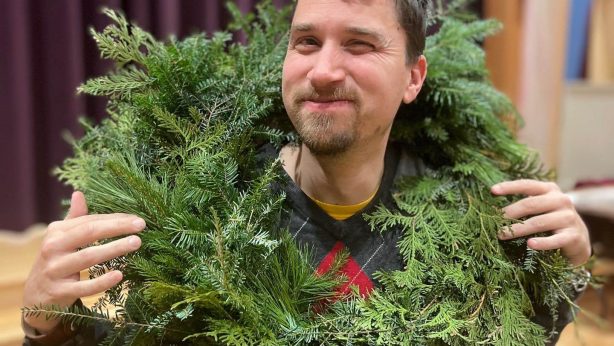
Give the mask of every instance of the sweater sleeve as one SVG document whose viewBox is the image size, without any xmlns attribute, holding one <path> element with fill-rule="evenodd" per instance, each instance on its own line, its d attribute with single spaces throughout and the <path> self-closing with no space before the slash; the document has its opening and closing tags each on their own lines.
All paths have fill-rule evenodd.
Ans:
<svg viewBox="0 0 614 346">
<path fill-rule="evenodd" d="M 570 305 L 567 301 L 562 301 L 557 308 L 558 315 L 556 320 L 553 319 L 548 308 L 542 305 L 534 306 L 536 314 L 532 319 L 534 322 L 542 326 L 545 330 L 547 335 L 549 335 L 549 341 L 545 344 L 548 346 L 553 346 L 557 343 L 564 328 L 570 323 L 574 321 L 574 319 L 578 312 L 577 308 Z M 581 292 L 578 292 L 574 298 L 574 302 L 580 296 Z"/>
<path fill-rule="evenodd" d="M 48 345 L 59 346 L 95 345 L 101 342 L 106 337 L 108 330 L 108 326 L 98 323 L 91 325 L 76 327 L 73 325 L 61 322 L 47 334 L 41 334 L 26 323 L 22 315 L 21 325 L 25 335 L 23 346 L 44 346 Z M 82 305 L 81 299 L 74 304 Z"/>
</svg>

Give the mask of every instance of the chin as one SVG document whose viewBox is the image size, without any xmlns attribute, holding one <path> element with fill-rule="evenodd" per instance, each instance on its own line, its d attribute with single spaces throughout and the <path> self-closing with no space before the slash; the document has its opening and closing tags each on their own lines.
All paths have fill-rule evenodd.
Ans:
<svg viewBox="0 0 614 346">
<path fill-rule="evenodd" d="M 310 151 L 313 154 L 317 156 L 336 156 L 345 152 L 354 145 L 356 137 L 354 133 L 350 131 L 337 132 L 325 131 L 321 131 L 317 133 L 304 133 L 300 134 L 301 140 Z"/>
</svg>

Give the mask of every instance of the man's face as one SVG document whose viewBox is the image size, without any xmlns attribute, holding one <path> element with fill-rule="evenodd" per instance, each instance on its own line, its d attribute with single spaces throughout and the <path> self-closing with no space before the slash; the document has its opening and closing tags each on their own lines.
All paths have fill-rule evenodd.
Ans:
<svg viewBox="0 0 614 346">
<path fill-rule="evenodd" d="M 299 0 L 293 18 L 290 41 L 283 68 L 282 90 L 284 105 L 293 124 L 307 147 L 316 155 L 333 155 L 342 153 L 357 143 L 373 143 L 387 139 L 395 115 L 402 101 L 409 102 L 416 96 L 407 91 L 411 78 L 411 66 L 406 63 L 405 35 L 398 21 L 393 0 Z"/>
</svg>

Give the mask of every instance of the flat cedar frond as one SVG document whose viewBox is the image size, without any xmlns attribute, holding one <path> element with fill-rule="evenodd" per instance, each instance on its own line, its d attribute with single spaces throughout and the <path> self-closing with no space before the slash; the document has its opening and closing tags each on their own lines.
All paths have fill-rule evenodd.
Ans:
<svg viewBox="0 0 614 346">
<path fill-rule="evenodd" d="M 571 283 L 579 275 L 558 251 L 535 252 L 526 249 L 526 239 L 503 243 L 497 240 L 497 232 L 510 224 L 499 211 L 514 198 L 492 196 L 489 191 L 491 183 L 522 177 L 540 179 L 547 177 L 535 153 L 517 142 L 500 118 L 518 115 L 510 101 L 490 84 L 480 41 L 500 29 L 498 22 L 478 20 L 458 13 L 466 1 L 454 1 L 449 12 L 433 12 L 431 23 L 437 22 L 442 28 L 427 39 L 428 78 L 418 99 L 398 112 L 390 138 L 402 143 L 429 167 L 423 176 L 404 179 L 396 184 L 396 209 L 379 208 L 366 217 L 375 233 L 401 226 L 404 231 L 397 245 L 406 264 L 401 270 L 375 273 L 381 285 L 365 300 L 355 291 L 347 300 L 334 300 L 339 280 L 330 274 L 315 275 L 308 249 L 300 249 L 278 222 L 285 211 L 283 194 L 271 187 L 285 180 L 279 161 L 262 163 L 256 147 L 264 143 L 282 144 L 297 138 L 286 116 L 280 94 L 281 67 L 286 49 L 290 8 L 279 10 L 269 0 L 258 6 L 258 13 L 243 16 L 234 4 L 228 6 L 236 21 L 228 28 L 245 32 L 249 44 L 231 43 L 231 33 L 202 34 L 162 44 L 114 11 L 104 11 L 116 23 L 93 34 L 103 57 L 116 61 L 118 70 L 87 82 L 78 89 L 85 94 L 109 96 L 109 117 L 96 126 L 85 123 L 86 135 L 72 143 L 76 154 L 55 171 L 62 180 L 85 193 L 92 213 L 125 212 L 142 216 L 148 227 L 141 235 L 144 244 L 137 253 L 93 267 L 92 277 L 111 269 L 121 269 L 126 277 L 122 285 L 109 290 L 98 306 L 116 305 L 117 316 L 104 316 L 86 308 L 24 308 L 26 314 L 52 313 L 78 325 L 96 321 L 112 326 L 104 345 L 150 345 L 154 344 L 223 345 L 351 345 L 373 344 L 388 345 L 544 345 L 548 332 L 530 319 L 538 309 L 545 309 L 555 318 L 560 304 L 570 304 L 574 292 Z M 345 256 L 338 256 L 333 269 L 342 268 Z M 327 309 L 318 309 L 327 301 Z"/>
</svg>

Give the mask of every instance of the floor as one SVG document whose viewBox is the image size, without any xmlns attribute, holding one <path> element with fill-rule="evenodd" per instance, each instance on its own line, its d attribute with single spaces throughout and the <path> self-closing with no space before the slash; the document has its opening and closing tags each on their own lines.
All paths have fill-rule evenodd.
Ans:
<svg viewBox="0 0 614 346">
<path fill-rule="evenodd" d="M 576 322 L 567 326 L 563 332 L 557 346 L 614 346 L 614 260 L 601 261 L 601 264 L 594 272 L 601 275 L 608 280 L 601 289 L 588 288 L 586 292 L 579 298 L 578 303 L 584 312 L 580 313 Z"/>
</svg>

